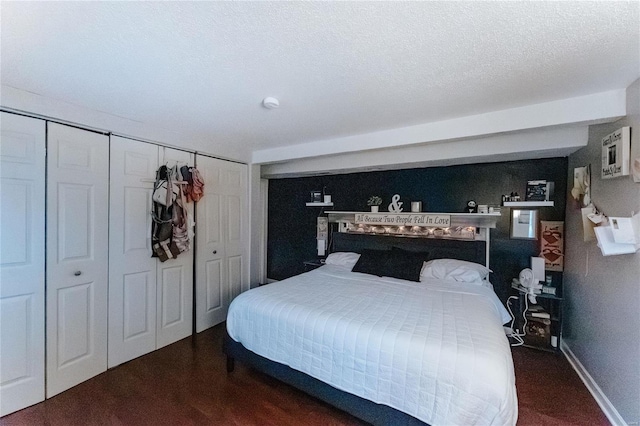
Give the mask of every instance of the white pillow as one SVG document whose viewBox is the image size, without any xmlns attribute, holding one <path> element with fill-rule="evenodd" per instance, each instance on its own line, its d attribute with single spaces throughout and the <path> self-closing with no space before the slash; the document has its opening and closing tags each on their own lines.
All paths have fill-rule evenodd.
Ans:
<svg viewBox="0 0 640 426">
<path fill-rule="evenodd" d="M 421 279 L 437 279 L 452 280 L 460 282 L 483 284 L 481 283 L 492 271 L 484 266 L 476 263 L 452 259 L 437 259 L 426 262 L 425 263 L 421 272 Z"/>
<path fill-rule="evenodd" d="M 325 261 L 325 264 L 330 265 L 342 266 L 352 269 L 358 261 L 360 257 L 360 253 L 348 252 L 336 252 L 328 255 Z"/>
</svg>

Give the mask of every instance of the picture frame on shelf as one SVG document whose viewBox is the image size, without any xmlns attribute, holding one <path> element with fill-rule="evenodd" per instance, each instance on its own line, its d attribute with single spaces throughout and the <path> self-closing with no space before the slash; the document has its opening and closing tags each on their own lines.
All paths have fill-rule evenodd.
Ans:
<svg viewBox="0 0 640 426">
<path fill-rule="evenodd" d="M 312 191 L 310 192 L 311 198 L 311 202 L 314 203 L 319 203 L 323 202 L 323 198 L 322 191 Z"/>
<path fill-rule="evenodd" d="M 547 180 L 529 180 L 527 184 L 525 196 L 525 201 L 548 201 L 547 192 Z"/>
<path fill-rule="evenodd" d="M 510 239 L 523 239 L 536 240 L 538 235 L 538 211 L 533 209 L 512 209 L 511 213 Z"/>
</svg>

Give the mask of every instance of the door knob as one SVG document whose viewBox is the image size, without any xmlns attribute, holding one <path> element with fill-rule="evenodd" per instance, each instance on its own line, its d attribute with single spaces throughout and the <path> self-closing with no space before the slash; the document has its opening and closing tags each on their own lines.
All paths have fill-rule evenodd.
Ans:
<svg viewBox="0 0 640 426">
<path fill-rule="evenodd" d="M 83 273 L 80 271 L 75 271 L 74 274 L 75 276 L 79 276 Z"/>
<path fill-rule="evenodd" d="M 213 252 L 213 254 L 217 254 L 217 250 L 213 250 L 212 254 Z"/>
</svg>

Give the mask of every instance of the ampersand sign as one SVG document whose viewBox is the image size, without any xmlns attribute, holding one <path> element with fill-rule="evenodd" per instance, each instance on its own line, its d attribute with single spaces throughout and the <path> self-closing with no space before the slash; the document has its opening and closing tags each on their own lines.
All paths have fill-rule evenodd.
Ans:
<svg viewBox="0 0 640 426">
<path fill-rule="evenodd" d="M 400 202 L 400 196 L 399 194 L 395 194 L 392 198 L 392 202 L 389 204 L 388 209 L 389 212 L 398 213 L 402 212 L 403 210 L 402 206 L 403 202 Z"/>
</svg>

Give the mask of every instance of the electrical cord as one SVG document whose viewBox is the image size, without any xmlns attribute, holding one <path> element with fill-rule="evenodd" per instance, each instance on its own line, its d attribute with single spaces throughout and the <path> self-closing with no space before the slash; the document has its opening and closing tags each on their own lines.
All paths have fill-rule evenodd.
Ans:
<svg viewBox="0 0 640 426">
<path fill-rule="evenodd" d="M 511 336 L 516 340 L 516 343 L 512 343 L 511 346 L 520 346 L 524 344 L 523 336 L 524 338 L 527 323 L 526 312 L 528 311 L 529 307 L 528 299 L 525 294 L 524 301 L 525 299 L 525 308 L 522 312 L 522 316 L 524 321 L 522 330 L 522 333 L 517 333 L 514 328 L 515 322 L 515 316 L 512 311 L 510 301 L 513 299 L 519 299 L 519 296 L 510 296 L 507 300 L 507 308 L 512 318 L 510 325 L 512 332 Z"/>
</svg>

